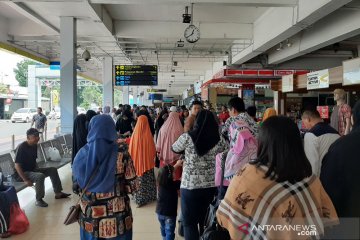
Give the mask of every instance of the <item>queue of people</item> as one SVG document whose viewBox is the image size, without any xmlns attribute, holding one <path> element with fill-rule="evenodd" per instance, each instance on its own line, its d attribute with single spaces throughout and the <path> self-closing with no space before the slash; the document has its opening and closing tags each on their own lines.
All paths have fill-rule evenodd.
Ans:
<svg viewBox="0 0 360 240">
<path fill-rule="evenodd" d="M 355 105 L 351 113 L 352 130 L 344 137 L 338 131 L 322 121 L 317 110 L 307 110 L 303 112 L 302 119 L 308 131 L 302 139 L 297 125 L 286 116 L 277 116 L 275 109 L 268 109 L 260 124 L 256 120 L 256 116 L 251 116 L 254 109 L 246 109 L 242 99 L 234 96 L 223 109 L 219 117 L 210 110 L 204 109 L 202 101 L 194 101 L 188 111 L 185 106 L 153 109 L 143 106 L 122 105 L 111 114 L 97 114 L 93 112 L 77 116 L 74 122 L 72 167 L 73 175 L 73 192 L 80 195 L 81 214 L 79 220 L 81 239 L 133 239 L 133 218 L 129 193 L 138 208 L 157 200 L 156 217 L 160 224 L 160 234 L 164 240 L 174 240 L 179 198 L 181 207 L 181 222 L 186 240 L 199 240 L 208 226 L 204 224 L 208 209 L 214 198 L 218 198 L 220 203 L 216 212 L 217 224 L 227 231 L 230 239 L 306 239 L 310 237 L 300 235 L 297 229 L 263 229 L 258 226 L 284 226 L 289 225 L 310 226 L 318 237 L 344 236 L 347 230 L 343 218 L 360 218 L 360 209 L 357 205 L 360 199 L 357 187 L 359 176 L 360 102 Z M 42 202 L 43 193 L 43 178 L 48 175 L 52 178 L 56 198 L 65 198 L 70 195 L 63 192 L 56 170 L 34 170 L 25 156 L 36 157 L 35 150 L 39 132 L 35 129 L 29 129 L 27 142 L 22 144 L 17 155 L 16 168 L 20 176 L 31 185 L 35 181 L 37 205 L 45 207 L 46 203 Z M 159 172 L 155 175 L 155 159 L 159 159 Z"/>
</svg>

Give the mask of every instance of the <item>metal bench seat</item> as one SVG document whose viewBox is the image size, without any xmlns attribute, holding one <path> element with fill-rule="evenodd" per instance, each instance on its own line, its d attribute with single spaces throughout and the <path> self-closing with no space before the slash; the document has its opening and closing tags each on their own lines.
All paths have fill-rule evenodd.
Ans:
<svg viewBox="0 0 360 240">
<path fill-rule="evenodd" d="M 4 185 L 8 186 L 11 185 L 15 187 L 16 191 L 19 191 L 27 187 L 26 183 L 22 182 L 16 181 L 15 176 L 16 171 L 15 169 L 15 165 L 12 157 L 10 153 L 5 153 L 7 154 L 0 155 L 0 172 L 2 172 L 5 178 Z M 12 177 L 12 181 L 11 183 L 7 182 L 7 179 L 6 179 L 9 175 L 10 176 Z"/>
</svg>

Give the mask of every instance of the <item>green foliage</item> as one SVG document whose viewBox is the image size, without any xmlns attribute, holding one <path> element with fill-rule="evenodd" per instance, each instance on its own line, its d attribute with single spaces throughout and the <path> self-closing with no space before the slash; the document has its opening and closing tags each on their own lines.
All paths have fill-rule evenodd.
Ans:
<svg viewBox="0 0 360 240">
<path fill-rule="evenodd" d="M 98 106 L 102 106 L 102 89 L 101 91 L 100 87 L 92 86 L 87 86 L 89 87 L 85 87 L 80 91 L 79 91 L 81 95 L 80 96 L 80 106 L 86 108 L 84 109 L 88 109 L 90 108 L 92 103 L 97 105 Z"/>
<path fill-rule="evenodd" d="M 17 62 L 17 67 L 12 70 L 14 71 L 16 80 L 18 81 L 20 86 L 25 87 L 27 87 L 28 79 L 28 65 L 36 65 L 37 63 L 33 61 L 26 59 L 25 59 L 18 63 Z"/>
<path fill-rule="evenodd" d="M 0 94 L 7 94 L 8 92 L 8 86 L 4 84 L 0 83 Z"/>
</svg>

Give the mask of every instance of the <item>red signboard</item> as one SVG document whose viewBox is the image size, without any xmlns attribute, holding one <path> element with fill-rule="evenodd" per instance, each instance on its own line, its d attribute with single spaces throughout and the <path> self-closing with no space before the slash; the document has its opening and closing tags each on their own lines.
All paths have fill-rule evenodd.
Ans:
<svg viewBox="0 0 360 240">
<path fill-rule="evenodd" d="M 308 70 L 279 70 L 259 69 L 225 69 L 220 71 L 212 77 L 214 78 L 212 79 L 217 79 L 225 77 L 239 77 L 237 78 L 246 77 L 252 77 L 250 76 L 259 77 L 278 77 L 286 75 L 294 74 L 298 75 L 305 74 L 309 72 Z"/>
<path fill-rule="evenodd" d="M 322 119 L 329 119 L 329 107 L 327 106 L 317 106 L 317 110 L 319 113 Z"/>
</svg>

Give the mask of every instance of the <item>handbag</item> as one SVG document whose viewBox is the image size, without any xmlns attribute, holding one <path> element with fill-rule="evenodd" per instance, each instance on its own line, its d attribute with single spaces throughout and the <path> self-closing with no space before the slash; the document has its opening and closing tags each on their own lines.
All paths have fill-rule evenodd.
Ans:
<svg viewBox="0 0 360 240">
<path fill-rule="evenodd" d="M 97 171 L 100 167 L 100 164 L 99 164 L 92 174 L 88 181 L 79 198 L 79 199 L 75 205 L 71 206 L 69 211 L 64 221 L 64 225 L 69 225 L 74 223 L 78 221 L 79 220 L 80 212 L 81 212 L 80 201 L 81 200 L 89 185 L 95 176 Z"/>
<path fill-rule="evenodd" d="M 48 155 L 51 161 L 61 161 L 62 158 L 61 157 L 60 153 L 58 149 L 54 147 L 49 147 L 47 150 Z"/>
<path fill-rule="evenodd" d="M 204 224 L 205 229 L 200 239 L 203 240 L 230 240 L 230 236 L 227 230 L 219 225 L 216 218 L 216 212 L 220 203 L 222 199 L 222 197 L 216 197 L 210 205 L 208 209 Z M 227 153 L 228 152 L 223 152 L 222 155 L 221 160 L 222 174 L 220 188 L 221 193 L 223 190 L 223 185 L 225 168 L 225 164 Z"/>
</svg>

